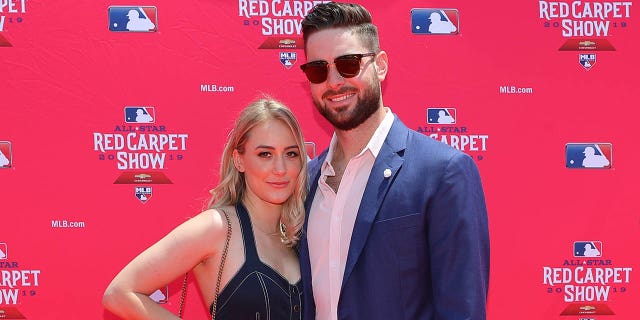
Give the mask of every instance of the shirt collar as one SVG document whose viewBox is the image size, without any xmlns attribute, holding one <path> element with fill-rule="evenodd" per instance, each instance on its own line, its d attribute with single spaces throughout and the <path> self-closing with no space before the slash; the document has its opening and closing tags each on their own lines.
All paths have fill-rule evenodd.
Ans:
<svg viewBox="0 0 640 320">
<path fill-rule="evenodd" d="M 370 149 L 375 158 L 377 157 L 388 134 L 390 130 L 394 120 L 394 116 L 389 107 L 385 107 L 385 116 L 383 120 L 375 131 L 365 149 Z"/>
</svg>

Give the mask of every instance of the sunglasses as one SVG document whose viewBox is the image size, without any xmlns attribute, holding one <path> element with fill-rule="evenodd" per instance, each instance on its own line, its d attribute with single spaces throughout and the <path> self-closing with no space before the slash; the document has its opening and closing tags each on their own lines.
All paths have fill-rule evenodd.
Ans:
<svg viewBox="0 0 640 320">
<path fill-rule="evenodd" d="M 344 78 L 352 78 L 359 74 L 360 70 L 361 59 L 364 57 L 374 56 L 377 54 L 372 52 L 371 53 L 357 54 L 351 54 L 340 56 L 334 59 L 334 63 L 339 74 Z M 322 83 L 327 80 L 329 67 L 330 63 L 323 60 L 311 61 L 300 66 L 300 67 L 310 82 L 315 84 Z"/>
</svg>

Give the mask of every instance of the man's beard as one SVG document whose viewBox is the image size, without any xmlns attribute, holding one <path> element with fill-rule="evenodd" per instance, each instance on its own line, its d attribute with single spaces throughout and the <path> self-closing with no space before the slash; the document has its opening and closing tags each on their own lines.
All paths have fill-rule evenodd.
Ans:
<svg viewBox="0 0 640 320">
<path fill-rule="evenodd" d="M 374 79 L 371 85 L 366 88 L 361 98 L 352 110 L 342 110 L 334 113 L 322 103 L 322 100 L 318 101 L 314 99 L 314 103 L 319 112 L 337 129 L 347 131 L 357 127 L 368 119 L 373 114 L 378 110 L 381 101 L 380 92 L 380 82 Z M 344 93 L 349 91 L 349 88 L 342 88 L 344 89 L 330 95 Z"/>
</svg>

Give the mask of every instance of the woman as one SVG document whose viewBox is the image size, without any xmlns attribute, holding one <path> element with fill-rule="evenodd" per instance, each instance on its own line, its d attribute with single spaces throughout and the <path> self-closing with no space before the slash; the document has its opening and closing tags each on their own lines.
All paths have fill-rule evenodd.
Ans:
<svg viewBox="0 0 640 320">
<path fill-rule="evenodd" d="M 231 235 L 221 277 L 215 311 L 216 319 L 300 319 L 302 297 L 298 259 L 293 247 L 297 242 L 304 219 L 304 198 L 306 194 L 306 154 L 300 127 L 290 110 L 279 102 L 263 98 L 251 104 L 242 111 L 226 144 L 222 158 L 219 185 L 213 190 L 208 209 L 180 225 L 129 263 L 113 280 L 104 294 L 103 303 L 106 309 L 125 319 L 179 319 L 149 298 L 150 293 L 192 270 L 207 306 L 213 312 L 220 263 L 228 233 L 227 215 L 231 224 Z"/>
</svg>

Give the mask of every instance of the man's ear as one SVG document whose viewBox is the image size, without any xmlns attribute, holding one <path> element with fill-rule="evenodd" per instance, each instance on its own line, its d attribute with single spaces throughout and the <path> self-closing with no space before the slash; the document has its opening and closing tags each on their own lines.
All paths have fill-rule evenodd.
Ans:
<svg viewBox="0 0 640 320">
<path fill-rule="evenodd" d="M 388 71 L 388 57 L 385 51 L 380 51 L 375 58 L 376 70 L 377 75 L 380 81 L 383 81 L 386 77 L 386 75 Z"/>
<path fill-rule="evenodd" d="M 236 169 L 240 172 L 244 172 L 244 166 L 243 161 L 238 151 L 236 150 L 234 150 L 232 154 L 233 160 L 234 165 Z"/>
</svg>

